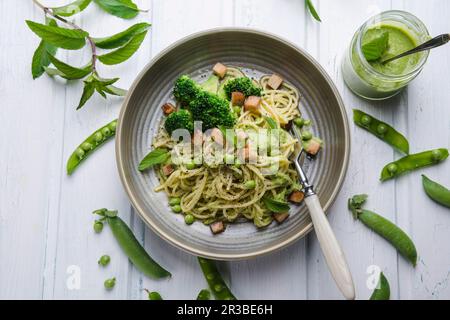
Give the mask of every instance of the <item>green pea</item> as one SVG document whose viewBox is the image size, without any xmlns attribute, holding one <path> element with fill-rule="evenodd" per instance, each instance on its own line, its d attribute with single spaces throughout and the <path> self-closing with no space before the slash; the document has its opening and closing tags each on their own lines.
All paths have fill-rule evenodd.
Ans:
<svg viewBox="0 0 450 320">
<path fill-rule="evenodd" d="M 254 180 L 251 180 L 247 181 L 244 185 L 245 188 L 249 190 L 254 189 L 255 189 L 256 185 L 256 182 Z"/>
<path fill-rule="evenodd" d="M 438 149 L 439 150 L 433 150 L 432 153 L 432 160 L 436 162 L 440 161 L 441 159 L 442 161 L 443 155 L 442 151 Z"/>
<path fill-rule="evenodd" d="M 81 148 L 77 148 L 75 151 L 76 156 L 81 159 L 85 154 L 85 151 Z"/>
<path fill-rule="evenodd" d="M 398 170 L 398 165 L 394 164 L 390 164 L 387 169 L 390 172 L 388 173 L 395 174 Z"/>
<path fill-rule="evenodd" d="M 175 205 L 171 207 L 173 212 L 177 213 L 181 213 L 182 211 L 181 206 L 179 205 Z"/>
<path fill-rule="evenodd" d="M 186 165 L 186 167 L 188 170 L 192 170 L 196 168 L 196 165 L 194 161 L 190 161 L 192 162 L 188 162 Z"/>
<path fill-rule="evenodd" d="M 115 132 L 117 127 L 117 121 L 113 121 L 115 122 L 110 123 L 108 127 L 110 127 L 108 128 L 112 130 L 111 131 Z"/>
<path fill-rule="evenodd" d="M 308 119 L 309 120 L 304 120 L 304 126 L 308 127 L 311 126 L 312 122 L 312 121 Z"/>
<path fill-rule="evenodd" d="M 108 279 L 104 281 L 104 287 L 109 290 L 112 290 L 110 289 L 114 288 L 116 282 L 116 278 L 114 277 L 115 278 Z"/>
<path fill-rule="evenodd" d="M 88 142 L 84 142 L 81 146 L 81 148 L 85 151 L 89 151 L 93 149 L 93 145 L 92 144 Z"/>
<path fill-rule="evenodd" d="M 211 273 L 212 274 L 209 274 L 205 277 L 209 280 L 213 280 L 215 277 L 215 275 Z"/>
<path fill-rule="evenodd" d="M 361 118 L 361 123 L 366 126 L 369 126 L 371 124 L 372 120 L 372 118 L 371 117 L 367 115 L 363 115 Z"/>
<path fill-rule="evenodd" d="M 234 113 L 238 115 L 240 114 L 242 109 L 240 109 L 242 108 L 238 106 L 234 106 L 233 109 Z"/>
<path fill-rule="evenodd" d="M 296 118 L 295 120 L 294 118 L 294 124 L 300 128 L 302 128 L 304 125 L 304 119 L 300 118 Z"/>
<path fill-rule="evenodd" d="M 197 297 L 197 300 L 210 300 L 210 295 L 211 297 L 210 291 L 206 289 L 204 289 L 200 291 Z"/>
<path fill-rule="evenodd" d="M 102 266 L 105 266 L 109 264 L 111 259 L 109 255 L 102 255 L 98 261 L 98 264 Z"/>
<path fill-rule="evenodd" d="M 149 300 L 155 300 L 155 301 L 159 300 L 163 300 L 162 296 L 157 292 L 148 292 L 148 296 Z"/>
<path fill-rule="evenodd" d="M 173 197 L 169 199 L 169 205 L 172 206 L 179 205 L 181 202 L 181 198 L 177 197 Z"/>
<path fill-rule="evenodd" d="M 111 135 L 111 131 L 108 127 L 104 127 L 101 131 L 103 135 L 108 137 L 109 136 Z"/>
<path fill-rule="evenodd" d="M 220 284 L 216 284 L 214 287 L 214 291 L 217 292 L 221 292 L 223 290 L 223 286 Z"/>
<path fill-rule="evenodd" d="M 94 135 L 94 139 L 97 143 L 102 142 L 103 138 L 103 134 L 100 132 L 96 132 Z"/>
<path fill-rule="evenodd" d="M 313 134 L 309 131 L 305 131 L 303 132 L 302 133 L 302 138 L 304 141 L 308 141 L 312 139 L 313 138 Z"/>
<path fill-rule="evenodd" d="M 187 215 L 186 215 L 184 219 L 186 224 L 190 225 L 194 223 L 195 221 L 195 219 L 193 215 L 189 214 Z"/>
<path fill-rule="evenodd" d="M 383 135 L 387 133 L 388 129 L 388 127 L 384 124 L 380 124 L 377 126 L 377 130 L 378 134 Z"/>
<path fill-rule="evenodd" d="M 93 227 L 94 231 L 97 233 L 98 233 L 102 232 L 104 224 L 100 221 L 95 221 Z"/>
</svg>

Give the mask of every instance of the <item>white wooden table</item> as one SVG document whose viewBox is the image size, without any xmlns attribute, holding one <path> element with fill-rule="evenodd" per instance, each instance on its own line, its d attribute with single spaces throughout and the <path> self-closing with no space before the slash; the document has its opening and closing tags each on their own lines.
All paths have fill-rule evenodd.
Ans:
<svg viewBox="0 0 450 320">
<path fill-rule="evenodd" d="M 0 157 L 0 298 L 53 299 L 145 299 L 143 288 L 159 291 L 165 299 L 194 299 L 199 290 L 206 287 L 195 258 L 167 244 L 147 228 L 134 213 L 121 186 L 116 167 L 113 141 L 107 144 L 80 167 L 74 176 L 68 177 L 65 172 L 66 160 L 76 145 L 99 126 L 117 117 L 122 99 L 93 98 L 82 111 L 74 111 L 81 92 L 81 83 L 66 84 L 46 77 L 33 81 L 30 72 L 31 56 L 39 41 L 24 24 L 25 18 L 42 22 L 42 12 L 29 1 L 1 0 L 0 5 Z M 109 35 L 139 21 L 150 21 L 153 26 L 142 47 L 131 60 L 115 68 L 101 68 L 104 76 L 121 75 L 120 85 L 126 88 L 149 60 L 168 45 L 190 33 L 218 26 L 241 26 L 270 31 L 288 39 L 304 48 L 319 60 L 335 81 L 344 99 L 350 117 L 352 108 L 361 108 L 390 123 L 408 136 L 413 152 L 450 145 L 450 48 L 444 48 L 434 51 L 423 73 L 403 94 L 387 102 L 371 103 L 355 97 L 343 84 L 340 68 L 341 57 L 353 34 L 366 18 L 382 10 L 403 9 L 418 15 L 435 35 L 450 31 L 450 2 L 446 0 L 316 0 L 323 24 L 315 23 L 305 11 L 303 0 L 140 0 L 136 3 L 150 10 L 130 22 L 107 15 L 93 5 L 74 19 L 94 36 Z M 351 124 L 352 144 L 351 162 L 345 185 L 330 213 L 329 219 L 346 252 L 356 285 L 358 299 L 367 299 L 372 291 L 366 286 L 368 265 L 377 265 L 384 271 L 390 282 L 393 299 L 450 299 L 450 211 L 431 202 L 423 192 L 419 172 L 382 185 L 378 180 L 380 169 L 399 155 L 388 146 Z M 256 260 L 220 264 L 221 268 L 234 293 L 241 299 L 341 299 L 326 266 L 313 233 L 283 251 Z M 92 211 L 101 207 L 116 208 L 133 229 L 148 251 L 174 274 L 171 280 L 154 281 L 144 277 L 128 262 L 107 229 L 100 235 L 94 234 Z M 369 207 L 397 223 L 414 239 L 420 256 L 416 269 L 412 268 L 390 245 L 352 218 L 346 207 L 347 197 L 362 192 L 370 194 Z M 431 177 L 450 186 L 450 161 L 440 166 L 424 170 Z M 75 65 L 82 65 L 89 55 L 64 51 L 60 57 Z M 70 290 L 70 274 L 80 270 L 80 289 Z M 110 292 L 104 291 L 103 280 L 111 276 L 117 277 L 117 286 Z M 97 265 L 98 258 L 106 253 L 112 257 L 112 263 L 104 270 Z M 42 1 L 60 4 L 68 1 Z"/>
</svg>

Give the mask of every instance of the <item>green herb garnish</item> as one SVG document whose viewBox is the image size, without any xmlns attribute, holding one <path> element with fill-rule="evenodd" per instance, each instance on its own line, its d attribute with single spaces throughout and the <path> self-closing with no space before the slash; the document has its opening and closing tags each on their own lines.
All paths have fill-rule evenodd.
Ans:
<svg viewBox="0 0 450 320">
<path fill-rule="evenodd" d="M 170 154 L 166 149 L 160 148 L 158 148 L 148 153 L 140 163 L 138 168 L 141 172 L 152 167 L 158 164 L 161 164 L 167 161 L 170 156 Z"/>
<path fill-rule="evenodd" d="M 369 62 L 379 60 L 383 55 L 388 47 L 389 37 L 389 33 L 386 31 L 380 31 L 373 39 L 367 42 L 362 45 L 362 50 L 365 57 Z"/>
<path fill-rule="evenodd" d="M 317 21 L 321 22 L 321 19 L 311 0 L 305 0 L 306 7 L 308 8 L 311 14 Z"/>
</svg>

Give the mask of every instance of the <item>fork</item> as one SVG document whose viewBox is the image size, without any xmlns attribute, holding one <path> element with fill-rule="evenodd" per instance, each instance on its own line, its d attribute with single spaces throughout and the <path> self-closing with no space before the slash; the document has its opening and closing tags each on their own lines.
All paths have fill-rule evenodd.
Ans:
<svg viewBox="0 0 450 320">
<path fill-rule="evenodd" d="M 300 182 L 303 186 L 305 197 L 305 202 L 310 214 L 318 240 L 329 269 L 338 287 L 346 299 L 351 300 L 355 300 L 355 291 L 352 277 L 347 264 L 345 256 L 337 240 L 320 203 L 319 198 L 316 193 L 312 184 L 310 184 L 307 176 L 300 163 L 301 158 L 305 153 L 308 160 L 312 160 L 312 157 L 307 154 L 301 146 L 301 136 L 298 128 L 294 124 L 290 132 L 300 141 L 297 144 L 296 150 L 291 158 L 298 173 Z"/>
</svg>

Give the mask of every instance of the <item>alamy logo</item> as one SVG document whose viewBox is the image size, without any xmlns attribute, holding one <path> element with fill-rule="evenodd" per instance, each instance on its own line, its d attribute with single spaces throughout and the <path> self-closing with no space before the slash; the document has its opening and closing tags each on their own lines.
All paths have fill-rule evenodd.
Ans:
<svg viewBox="0 0 450 320">
<path fill-rule="evenodd" d="M 81 287 L 81 269 L 79 266 L 75 265 L 71 265 L 67 267 L 66 272 L 68 275 L 66 282 L 67 289 L 70 290 L 79 290 Z"/>
<path fill-rule="evenodd" d="M 372 290 L 379 289 L 379 283 L 381 272 L 381 268 L 378 266 L 374 265 L 370 265 L 366 270 L 366 272 L 369 276 L 366 281 L 366 285 L 369 290 Z"/>
</svg>

